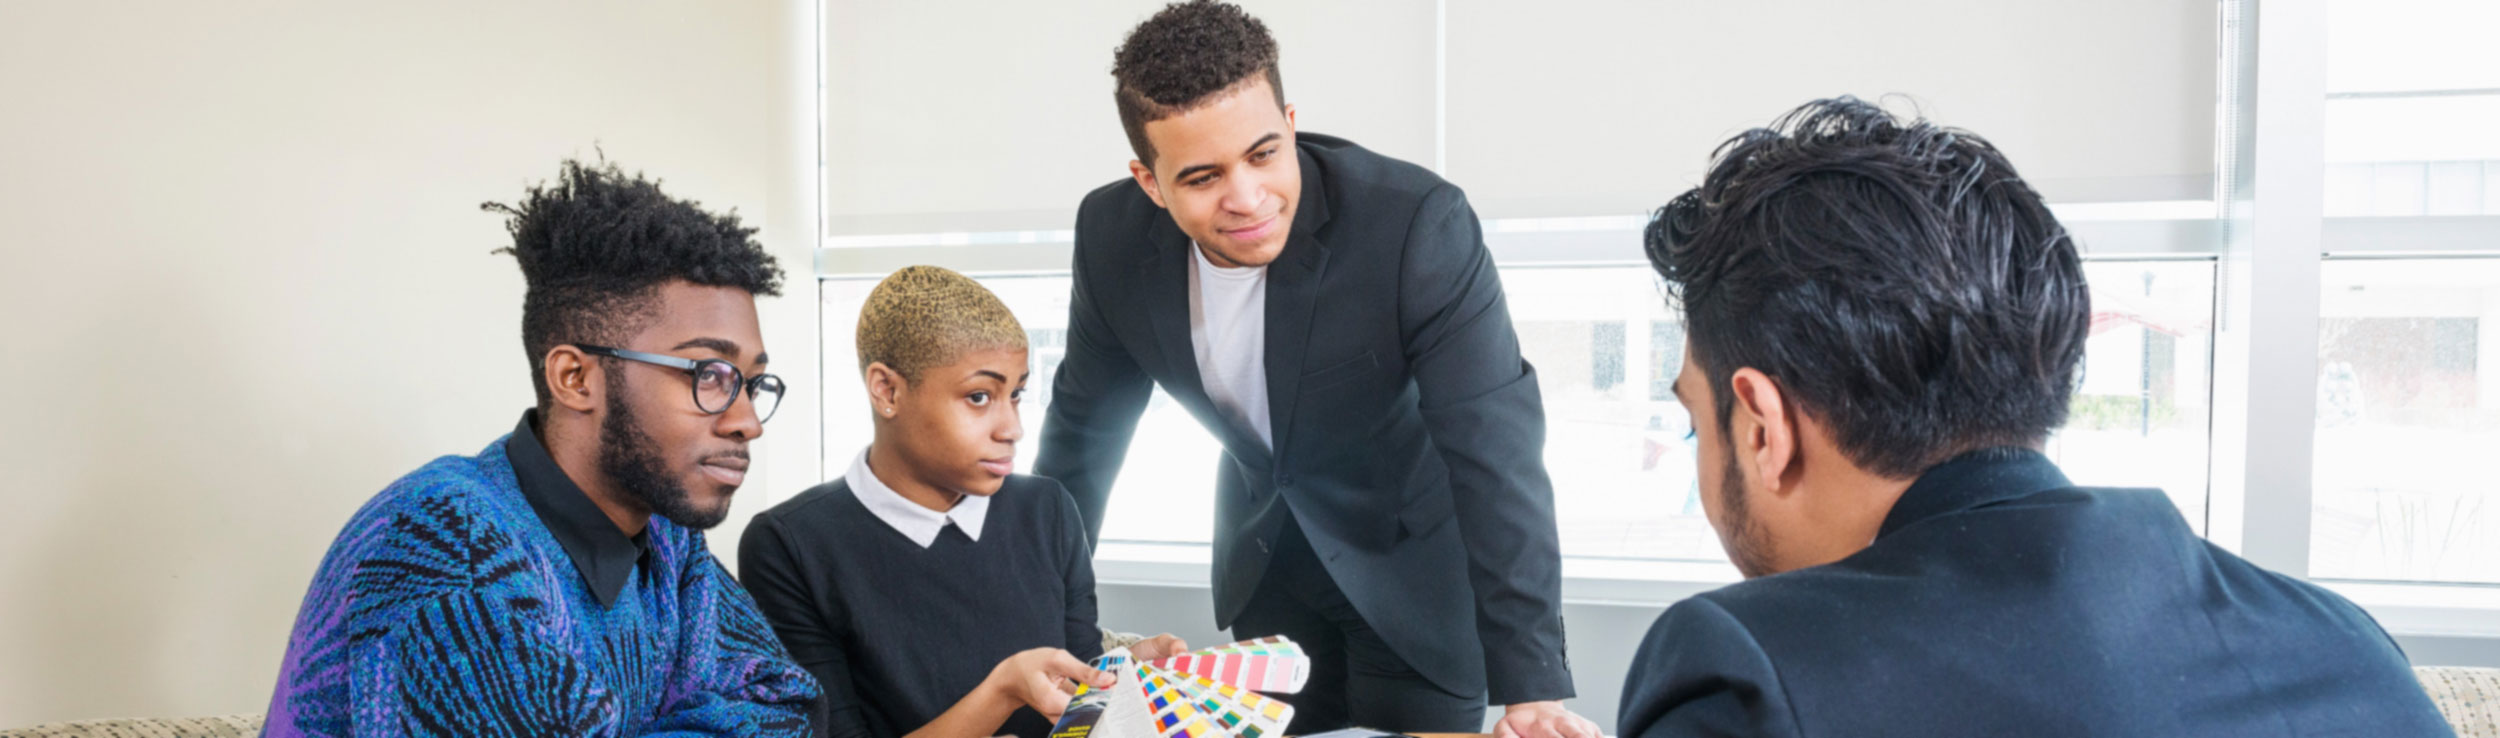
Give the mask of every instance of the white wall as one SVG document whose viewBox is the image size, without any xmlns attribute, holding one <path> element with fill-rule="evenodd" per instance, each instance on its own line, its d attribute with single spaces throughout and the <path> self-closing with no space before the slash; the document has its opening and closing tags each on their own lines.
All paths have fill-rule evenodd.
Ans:
<svg viewBox="0 0 2500 738">
<path fill-rule="evenodd" d="M 814 377 L 814 2 L 724 2 L 111 2 L 14 0 L 0 6 L 0 396 L 0 502 L 10 533 L 0 537 L 0 729 L 63 718 L 258 712 L 265 707 L 293 615 L 320 555 L 349 513 L 388 481 L 437 455 L 474 452 L 510 428 L 532 397 L 517 332 L 523 283 L 511 258 L 487 253 L 508 240 L 481 200 L 509 200 L 596 144 L 622 164 L 663 178 L 672 193 L 743 213 L 790 273 L 790 296 L 764 303 L 766 334 L 782 374 Z M 816 478 L 814 383 L 805 381 L 757 453 L 764 472 L 738 506 L 746 514 Z"/>
</svg>

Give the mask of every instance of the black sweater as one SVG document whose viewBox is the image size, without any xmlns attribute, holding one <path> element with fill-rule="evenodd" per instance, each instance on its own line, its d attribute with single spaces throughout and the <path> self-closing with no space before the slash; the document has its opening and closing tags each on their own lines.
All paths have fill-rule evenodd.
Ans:
<svg viewBox="0 0 2500 738">
<path fill-rule="evenodd" d="M 1045 477 L 1013 475 L 992 498 L 976 542 L 950 523 L 925 550 L 870 512 L 841 479 L 814 487 L 754 517 L 739 546 L 743 583 L 793 658 L 822 682 L 825 698 L 815 717 L 818 736 L 892 738 L 920 728 L 969 693 L 1005 658 L 1028 648 L 1059 647 L 1089 661 L 1101 652 L 1090 549 L 1077 511 L 1062 485 Z M 1026 708 L 1017 712 L 998 732 L 1040 738 L 1052 724 Z"/>
</svg>

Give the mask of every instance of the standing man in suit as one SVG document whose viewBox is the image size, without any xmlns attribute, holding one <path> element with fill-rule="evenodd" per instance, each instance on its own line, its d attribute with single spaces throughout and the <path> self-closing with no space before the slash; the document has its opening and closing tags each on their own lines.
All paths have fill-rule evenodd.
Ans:
<svg viewBox="0 0 2500 738">
<path fill-rule="evenodd" d="M 1078 211 L 1068 349 L 1054 384 L 1035 473 L 1061 480 L 1098 538 L 1109 491 L 1154 384 L 1159 384 L 1222 440 L 1212 582 L 1218 622 L 1244 638 L 1281 633 L 1303 643 L 1317 661 L 1291 729 L 1303 734 L 1354 724 L 1404 731 L 1482 731 L 1487 701 L 1507 707 L 1496 733 L 1527 738 L 1597 738 L 1595 725 L 1561 707 L 1572 692 L 1559 605 L 1560 560 L 1550 484 L 1542 467 L 1543 416 L 1533 369 L 1523 360 L 1477 220 L 1459 189 L 1423 168 L 1379 155 L 1342 139 L 1297 132 L 1277 65 L 1277 46 L 1261 23 L 1233 5 L 1202 0 L 1170 5 L 1134 29 L 1115 55 L 1116 107 L 1136 155 L 1131 176 L 1089 193 Z"/>
<path fill-rule="evenodd" d="M 1745 581 L 1681 601 L 1662 615 L 1635 656 L 1617 724 L 1622 736 L 2449 736 L 2392 639 L 2362 610 L 2330 591 L 2258 567 L 2199 538 L 2160 491 L 2078 488 L 2040 450 L 2065 417 L 2092 319 L 2077 246 L 2004 156 L 1979 137 L 1847 98 L 1815 102 L 1725 144 L 1703 185 L 1664 206 L 1647 230 L 1647 254 L 1682 302 L 1689 345 L 1674 391 L 1694 419 L 1704 509 Z"/>
</svg>

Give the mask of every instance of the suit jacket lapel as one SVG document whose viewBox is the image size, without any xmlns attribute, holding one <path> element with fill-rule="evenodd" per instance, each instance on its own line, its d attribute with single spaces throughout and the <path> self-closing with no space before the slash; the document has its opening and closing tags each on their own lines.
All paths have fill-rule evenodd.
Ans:
<svg viewBox="0 0 2500 738">
<path fill-rule="evenodd" d="M 1196 247 L 1167 215 L 1157 218 L 1150 232 L 1156 254 L 1140 263 L 1139 292 L 1161 352 L 1171 372 L 1163 387 L 1227 447 L 1234 457 L 1258 469 L 1268 466 L 1272 457 L 1256 438 L 1237 428 L 1216 411 L 1204 387 L 1203 378 L 1198 367 L 1189 320 L 1191 310 L 1188 283 L 1194 265 L 1190 250 Z"/>
<path fill-rule="evenodd" d="M 1292 230 L 1285 249 L 1267 270 L 1266 319 L 1264 356 L 1274 449 L 1283 450 L 1296 403 L 1317 300 L 1329 260 L 1329 248 L 1316 235 L 1330 217 L 1326 201 L 1325 174 L 1309 152 L 1297 151 L 1302 185 Z"/>
<path fill-rule="evenodd" d="M 1194 400 L 1206 397 L 1202 378 L 1196 363 L 1189 320 L 1191 310 L 1188 286 L 1192 264 L 1188 250 L 1195 247 L 1166 213 L 1156 219 L 1149 232 L 1155 254 L 1140 263 L 1139 292 L 1159 346 L 1171 373 L 1165 389 L 1179 398 Z"/>
</svg>

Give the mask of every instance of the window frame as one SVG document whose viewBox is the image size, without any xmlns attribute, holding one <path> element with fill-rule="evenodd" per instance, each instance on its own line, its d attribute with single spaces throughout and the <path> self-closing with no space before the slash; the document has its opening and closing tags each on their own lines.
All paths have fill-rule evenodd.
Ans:
<svg viewBox="0 0 2500 738">
<path fill-rule="evenodd" d="M 2213 542 L 2269 569 L 2299 577 L 2344 595 L 2370 611 L 2389 632 L 2410 635 L 2500 637 L 2500 585 L 2313 578 L 2309 576 L 2313 518 L 2316 403 L 2323 263 L 2340 258 L 2500 257 L 2500 216 L 2325 216 L 2328 0 L 2272 0 L 2261 5 L 2243 0 L 2221 0 L 2223 72 L 2218 82 L 2226 115 L 2218 122 L 2219 200 L 2224 203 L 2221 299 L 2217 316 Z"/>
<path fill-rule="evenodd" d="M 1073 250 L 1073 230 L 1025 230 L 827 237 L 816 258 L 818 283 L 836 280 L 874 280 L 906 266 L 935 263 L 977 278 L 1068 276 Z M 2053 204 L 2063 222 L 2087 248 L 2086 261 L 2216 261 L 2222 230 L 2213 202 Z M 1610 267 L 1647 266 L 1644 256 L 1627 252 L 1626 243 L 1638 243 L 1647 215 L 1589 217 L 1485 219 L 1485 240 L 1498 268 Z M 1738 573 L 1728 563 L 1675 559 L 1635 559 L 1566 555 L 1564 565 L 1564 594 L 1568 601 L 1662 605 L 1738 580 Z M 1207 586 L 1208 545 L 1107 539 L 1097 553 L 1097 578 L 1106 582 L 1160 586 Z"/>
<path fill-rule="evenodd" d="M 2322 264 L 2327 258 L 2500 257 L 2500 216 L 2324 217 L 2327 0 L 2270 0 L 2262 16 L 2249 0 L 2219 0 L 2215 187 L 2212 200 L 2129 203 L 2059 203 L 2052 206 L 2086 249 L 2086 260 L 2200 260 L 2216 264 L 2206 538 L 2267 568 L 2308 580 Z M 875 278 L 912 264 L 938 264 L 978 277 L 1065 275 L 1072 250 L 1072 229 L 886 234 L 823 234 L 814 260 L 818 279 Z M 2363 605 L 2390 633 L 2500 638 L 2500 585 L 2342 580 L 2312 580 Z M 1497 266 L 1616 266 L 1645 263 L 1623 244 L 1636 243 L 1645 214 L 1594 217 L 1487 219 L 1483 229 Z M 1565 558 L 1563 592 L 1566 602 L 1660 607 L 1736 580 L 1732 567 L 1681 561 Z M 1207 545 L 1108 541 L 1097 551 L 1098 580 L 1107 584 L 1207 587 Z M 1436 92 L 1436 136 L 1446 129 L 1439 119 L 1440 93 Z"/>
</svg>

